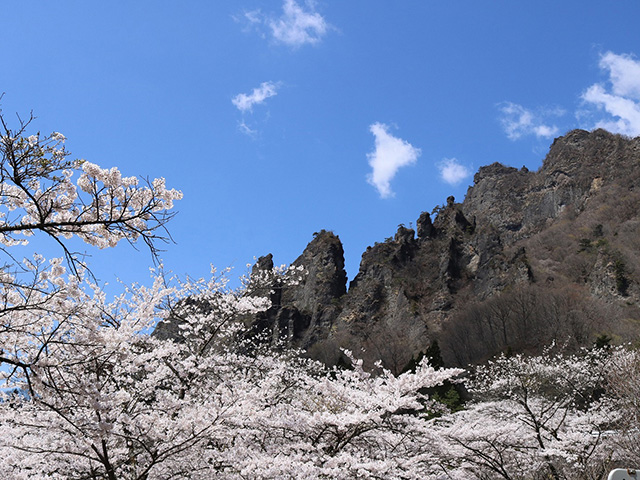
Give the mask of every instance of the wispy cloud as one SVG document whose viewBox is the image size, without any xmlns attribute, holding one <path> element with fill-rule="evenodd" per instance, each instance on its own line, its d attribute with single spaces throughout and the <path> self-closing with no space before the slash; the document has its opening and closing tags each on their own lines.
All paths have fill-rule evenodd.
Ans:
<svg viewBox="0 0 640 480">
<path fill-rule="evenodd" d="M 248 136 L 254 138 L 258 135 L 258 131 L 249 127 L 244 120 L 238 123 L 238 127 L 239 131 Z"/>
<path fill-rule="evenodd" d="M 250 26 L 253 25 L 261 24 L 263 21 L 263 16 L 260 9 L 256 9 L 258 10 L 254 10 L 243 13 L 246 20 Z M 234 18 L 237 22 L 238 19 L 234 17 Z"/>
<path fill-rule="evenodd" d="M 604 128 L 610 131 L 636 137 L 640 134 L 640 62 L 629 55 L 618 55 L 612 52 L 607 52 L 601 56 L 599 64 L 601 69 L 608 73 L 608 85 L 599 83 L 591 86 L 583 93 L 582 98 L 586 103 L 606 112 L 607 117 L 596 122 L 595 128 Z"/>
<path fill-rule="evenodd" d="M 278 84 L 271 82 L 264 82 L 258 87 L 253 89 L 253 91 L 249 94 L 242 93 L 235 96 L 231 101 L 241 112 L 251 111 L 254 105 L 261 104 L 268 98 L 277 95 Z"/>
<path fill-rule="evenodd" d="M 405 166 L 415 164 L 422 151 L 402 139 L 395 137 L 388 132 L 388 126 L 380 123 L 373 123 L 369 128 L 371 132 L 375 137 L 375 150 L 367 155 L 369 165 L 372 167 L 372 171 L 367 177 L 367 181 L 376 188 L 379 193 L 381 198 L 388 198 L 394 195 L 389 184 L 400 168 Z"/>
<path fill-rule="evenodd" d="M 329 30 L 330 26 L 322 15 L 316 11 L 314 1 L 308 0 L 302 5 L 294 0 L 284 0 L 282 7 L 282 14 L 278 17 L 264 14 L 259 10 L 255 10 L 244 13 L 244 19 L 249 27 L 256 28 L 264 35 L 264 29 L 270 36 L 274 42 L 297 48 L 307 44 L 318 44 Z"/>
<path fill-rule="evenodd" d="M 554 125 L 550 125 L 546 123 L 546 117 L 551 116 L 558 116 L 565 113 L 559 109 L 545 110 L 534 113 L 534 112 L 518 104 L 510 102 L 503 102 L 498 106 L 502 115 L 500 121 L 507 136 L 511 140 L 517 140 L 523 136 L 534 135 L 539 138 L 551 138 L 557 135 L 559 131 L 558 127 Z"/>
<path fill-rule="evenodd" d="M 471 170 L 462 164 L 455 158 L 444 158 L 438 165 L 440 176 L 443 181 L 451 185 L 457 185 L 471 175 Z"/>
</svg>

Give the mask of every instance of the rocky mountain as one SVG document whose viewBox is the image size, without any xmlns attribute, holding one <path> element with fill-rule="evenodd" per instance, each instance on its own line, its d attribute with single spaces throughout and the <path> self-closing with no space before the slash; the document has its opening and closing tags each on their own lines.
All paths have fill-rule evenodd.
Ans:
<svg viewBox="0 0 640 480">
<path fill-rule="evenodd" d="M 254 322 L 257 327 L 308 351 L 309 355 L 331 364 L 340 361 L 340 348 L 351 348 L 370 363 L 380 358 L 386 366 L 397 372 L 437 340 L 447 364 L 462 364 L 481 361 L 498 352 L 512 349 L 533 351 L 554 340 L 573 348 L 599 341 L 635 341 L 639 338 L 640 258 L 640 138 L 631 139 L 599 130 L 591 132 L 576 130 L 555 140 L 540 169 L 536 172 L 494 164 L 480 168 L 461 204 L 452 197 L 431 213 L 423 212 L 416 222 L 416 230 L 400 226 L 394 237 L 366 249 L 362 256 L 359 272 L 347 288 L 342 243 L 334 233 L 320 230 L 294 264 L 304 266 L 306 274 L 300 284 L 282 288 L 273 296 L 274 306 Z M 269 255 L 260 259 L 254 270 L 270 270 L 273 264 Z"/>
</svg>

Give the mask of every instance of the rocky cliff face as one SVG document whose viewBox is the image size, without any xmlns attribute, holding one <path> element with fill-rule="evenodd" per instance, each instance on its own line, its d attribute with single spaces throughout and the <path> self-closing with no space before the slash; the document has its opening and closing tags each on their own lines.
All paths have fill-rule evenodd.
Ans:
<svg viewBox="0 0 640 480">
<path fill-rule="evenodd" d="M 274 341 L 281 340 L 303 348 L 308 348 L 326 339 L 339 312 L 339 305 L 346 292 L 347 275 L 344 269 L 344 253 L 342 245 L 338 237 L 332 233 L 324 230 L 315 234 L 313 239 L 304 251 L 291 265 L 304 267 L 302 278 L 298 284 L 294 286 L 276 288 L 271 295 L 272 307 L 264 314 L 259 316 L 256 322 L 260 330 L 271 330 Z M 267 256 L 260 258 L 254 268 L 253 274 L 274 269 L 271 254 Z"/>
<path fill-rule="evenodd" d="M 260 324 L 297 346 L 307 349 L 310 355 L 330 363 L 339 361 L 339 348 L 351 348 L 370 362 L 380 358 L 389 368 L 398 371 L 434 340 L 439 341 L 448 364 L 476 362 L 505 349 L 535 349 L 554 339 L 576 345 L 592 343 L 595 336 L 605 334 L 616 339 L 638 338 L 640 277 L 640 138 L 630 139 L 601 130 L 590 132 L 577 130 L 555 140 L 541 168 L 536 172 L 494 164 L 480 168 L 462 204 L 450 197 L 444 205 L 419 217 L 416 231 L 400 226 L 393 239 L 369 247 L 363 255 L 359 271 L 347 290 L 342 246 L 337 236 L 329 232 L 319 232 L 294 264 L 304 266 L 308 274 L 300 285 L 283 288 L 273 308 Z"/>
</svg>

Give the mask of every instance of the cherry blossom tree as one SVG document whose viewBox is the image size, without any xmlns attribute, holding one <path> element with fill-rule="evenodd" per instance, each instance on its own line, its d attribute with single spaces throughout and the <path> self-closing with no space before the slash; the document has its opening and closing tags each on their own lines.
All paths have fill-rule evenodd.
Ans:
<svg viewBox="0 0 640 480">
<path fill-rule="evenodd" d="M 188 282 L 171 286 L 159 275 L 151 288 L 135 287 L 112 303 L 105 303 L 99 290 L 74 305 L 74 328 L 49 345 L 30 366 L 29 378 L 11 378 L 19 393 L 7 395 L 0 407 L 0 466 L 18 478 L 89 478 L 124 479 L 189 478 L 391 478 L 401 473 L 406 478 L 423 478 L 434 464 L 424 432 L 429 423 L 425 413 L 440 408 L 418 392 L 441 383 L 462 371 L 431 368 L 424 362 L 413 372 L 396 377 L 383 369 L 375 375 L 362 369 L 362 362 L 353 358 L 353 370 L 331 370 L 290 350 L 275 350 L 246 336 L 243 325 L 232 320 L 268 307 L 265 299 L 226 289 L 221 282 Z M 176 341 L 159 339 L 147 333 L 159 315 L 179 317 L 181 334 Z"/>
<path fill-rule="evenodd" d="M 601 479 L 616 454 L 609 436 L 619 420 L 619 410 L 604 389 L 613 354 L 604 350 L 587 350 L 578 355 L 561 355 L 548 349 L 542 356 L 530 357 L 521 354 L 508 357 L 503 355 L 485 365 L 478 367 L 474 377 L 468 384 L 476 400 L 465 410 L 443 418 L 438 422 L 437 430 L 446 441 L 443 445 L 443 463 L 456 474 L 455 478 L 500 478 L 510 480 L 540 478 L 564 479 L 568 478 Z"/>
<path fill-rule="evenodd" d="M 0 362 L 13 368 L 11 375 L 19 373 L 30 383 L 31 363 L 37 361 L 60 336 L 75 328 L 74 317 L 84 293 L 81 288 L 88 271 L 81 257 L 68 249 L 66 241 L 74 236 L 98 248 L 113 247 L 123 239 L 131 243 L 142 241 L 149 247 L 153 255 L 157 254 L 156 242 L 169 238 L 165 226 L 172 216 L 173 202 L 183 196 L 178 190 L 167 189 L 163 178 L 141 185 L 136 177 L 123 177 L 116 168 L 105 169 L 84 160 L 71 160 L 64 146 L 65 136 L 57 132 L 47 135 L 26 133 L 33 120 L 31 115 L 27 121 L 20 120 L 17 130 L 11 130 L 0 110 L 0 243 L 5 258 L 0 270 L 0 329 L 1 341 Z M 38 254 L 20 261 L 9 251 L 10 246 L 27 245 L 36 232 L 43 233 L 60 246 L 65 260 L 55 258 L 48 261 Z M 74 184 L 74 174 L 80 174 Z M 65 275 L 68 268 L 73 276 Z"/>
<path fill-rule="evenodd" d="M 23 355 L 30 359 L 21 376 L 12 371 L 6 378 L 14 388 L 2 404 L 3 424 L 2 443 L 5 450 L 24 454 L 4 455 L 6 471 L 29 478 L 109 478 L 168 478 L 184 475 L 195 467 L 189 456 L 198 444 L 199 468 L 203 468 L 201 460 L 212 460 L 204 447 L 211 438 L 225 438 L 222 419 L 239 407 L 230 388 L 208 389 L 201 385 L 207 375 L 218 375 L 232 359 L 216 357 L 215 372 L 212 358 L 207 362 L 204 354 L 211 341 L 193 317 L 187 329 L 190 342 L 159 341 L 148 334 L 161 314 L 162 304 L 194 291 L 167 286 L 162 276 L 157 276 L 152 288 L 134 287 L 113 302 L 106 303 L 102 292 L 96 289 L 87 294 L 82 289 L 59 310 L 67 313 L 63 319 L 57 311 L 48 314 L 50 324 L 55 326 L 43 348 L 32 349 Z M 252 311 L 262 299 L 237 301 L 234 295 L 217 292 L 214 309 L 201 320 Z M 177 456 L 182 460 L 179 464 L 168 461 Z M 213 322 L 207 322 L 207 328 L 212 328 Z"/>
<path fill-rule="evenodd" d="M 49 135 L 27 134 L 34 117 L 19 122 L 18 129 L 11 130 L 0 110 L 0 243 L 5 258 L 0 270 L 0 363 L 12 367 L 9 378 L 20 375 L 31 389 L 32 371 L 31 366 L 47 353 L 48 348 L 75 330 L 78 317 L 83 321 L 82 303 L 86 294 L 81 288 L 88 271 L 81 257 L 68 249 L 66 240 L 75 236 L 98 248 L 113 247 L 123 239 L 131 243 L 142 241 L 149 247 L 153 255 L 157 254 L 156 242 L 169 238 L 165 226 L 172 216 L 173 202 L 183 196 L 178 190 L 167 189 L 162 178 L 140 185 L 137 177 L 123 177 L 116 168 L 105 169 L 84 160 L 70 160 L 64 145 L 66 138 L 57 131 Z M 60 246 L 65 260 L 55 258 L 48 261 L 38 254 L 20 261 L 9 251 L 10 246 L 27 245 L 36 232 L 43 233 Z M 72 177 L 79 174 L 75 184 Z"/>
<path fill-rule="evenodd" d="M 621 413 L 616 435 L 612 436 L 612 440 L 626 462 L 626 465 L 640 466 L 640 447 L 638 443 L 638 430 L 640 423 L 640 352 L 636 349 L 618 350 L 612 359 L 611 366 L 607 373 L 607 389 L 614 399 L 617 407 Z"/>
<path fill-rule="evenodd" d="M 71 160 L 64 146 L 66 138 L 58 132 L 43 136 L 39 133 L 26 136 L 33 119 L 22 121 L 16 130 L 11 130 L 0 111 L 0 243 L 6 247 L 28 243 L 28 238 L 38 231 L 43 232 L 60 245 L 70 266 L 75 271 L 82 263 L 79 257 L 69 250 L 63 241 L 75 236 L 99 248 L 113 247 L 122 240 L 132 242 L 143 241 L 156 254 L 158 241 L 165 241 L 169 235 L 164 226 L 174 214 L 170 212 L 174 201 L 183 197 L 179 191 L 167 189 L 163 178 L 140 182 L 137 177 L 123 177 L 117 168 L 105 169 L 84 160 Z M 74 184 L 72 177 L 77 171 L 80 175 Z"/>
</svg>

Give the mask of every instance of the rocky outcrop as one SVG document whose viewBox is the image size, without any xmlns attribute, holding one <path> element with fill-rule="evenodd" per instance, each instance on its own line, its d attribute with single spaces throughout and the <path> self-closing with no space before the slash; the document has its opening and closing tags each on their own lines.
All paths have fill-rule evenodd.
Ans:
<svg viewBox="0 0 640 480">
<path fill-rule="evenodd" d="M 393 237 L 370 247 L 363 253 L 360 267 L 347 292 L 342 243 L 335 234 L 321 230 L 292 265 L 304 267 L 305 275 L 299 283 L 252 293 L 271 296 L 273 306 L 264 314 L 250 321 L 256 331 L 265 332 L 274 340 L 305 349 L 309 355 L 331 364 L 339 361 L 342 347 L 353 350 L 370 365 L 380 358 L 387 367 L 398 372 L 436 339 L 448 364 L 482 361 L 497 352 L 509 350 L 534 350 L 552 339 L 576 346 L 587 344 L 602 333 L 621 341 L 639 340 L 640 266 L 640 137 L 631 139 L 601 130 L 590 132 L 575 130 L 555 140 L 539 171 L 493 164 L 480 168 L 462 203 L 449 196 L 445 204 L 419 216 L 415 230 L 401 225 Z M 258 259 L 253 274 L 273 269 L 271 255 Z"/>
<path fill-rule="evenodd" d="M 339 348 L 351 348 L 370 362 L 381 358 L 388 367 L 398 371 L 436 338 L 451 352 L 465 327 L 471 332 L 473 309 L 496 308 L 498 298 L 520 299 L 521 314 L 509 313 L 510 323 L 527 316 L 522 298 L 555 298 L 560 291 L 589 303 L 590 312 L 605 308 L 613 320 L 604 328 L 615 334 L 612 323 L 618 322 L 619 335 L 638 335 L 625 329 L 625 318 L 640 318 L 636 305 L 640 292 L 640 216 L 636 210 L 640 202 L 640 138 L 632 139 L 599 130 L 592 132 L 577 130 L 555 140 L 540 169 L 535 172 L 494 163 L 480 168 L 462 204 L 449 197 L 443 206 L 421 214 L 416 223 L 417 231 L 400 225 L 394 237 L 366 249 L 358 272 L 347 290 L 342 247 L 337 235 L 320 231 L 294 264 L 304 266 L 308 275 L 300 285 L 284 288 L 275 311 L 271 313 L 270 325 L 317 358 L 333 363 L 339 358 Z M 528 348 L 524 336 L 547 338 L 539 329 L 508 337 L 505 328 L 500 342 L 492 342 L 494 350 L 515 347 Z M 474 353 L 473 362 L 495 352 L 488 348 Z M 551 315 L 540 307 L 532 315 L 547 315 Z"/>
<path fill-rule="evenodd" d="M 346 293 L 347 276 L 344 267 L 344 251 L 339 238 L 331 232 L 323 230 L 317 233 L 301 255 L 291 265 L 304 267 L 302 279 L 294 285 L 283 286 L 274 290 L 271 299 L 273 306 L 264 314 L 258 317 L 259 330 L 269 329 L 272 333 L 274 341 L 281 340 L 292 346 L 307 348 L 328 337 L 333 322 L 339 313 L 341 300 Z M 273 263 L 270 255 L 260 258 L 254 267 L 254 276 L 257 272 L 273 269 Z"/>
</svg>

